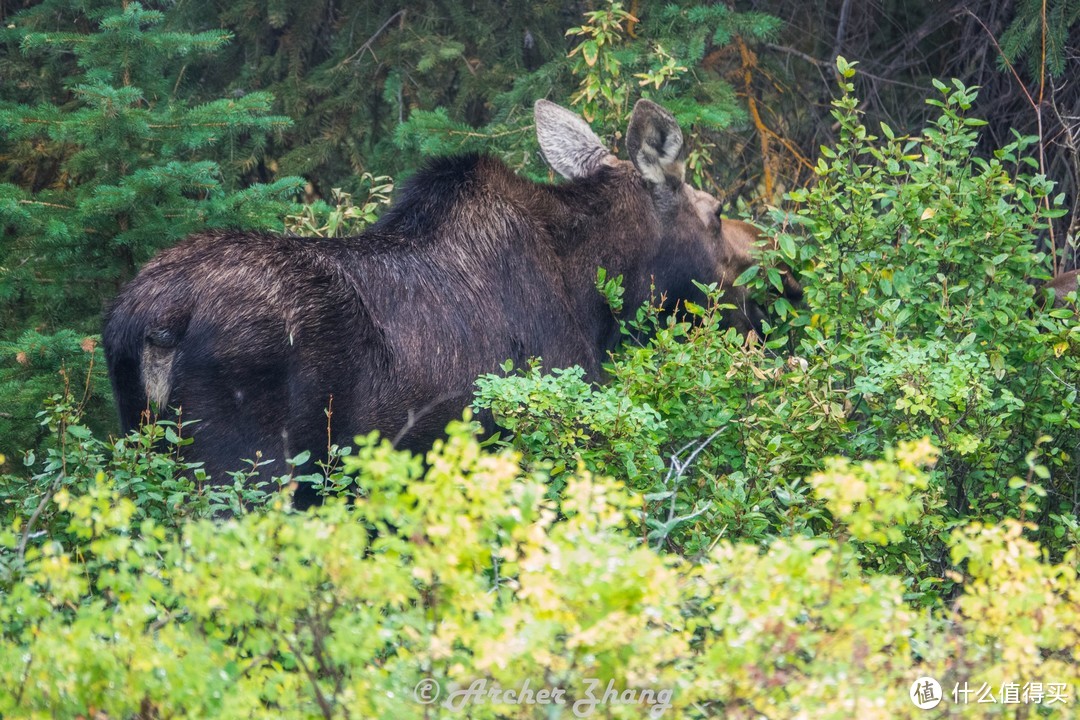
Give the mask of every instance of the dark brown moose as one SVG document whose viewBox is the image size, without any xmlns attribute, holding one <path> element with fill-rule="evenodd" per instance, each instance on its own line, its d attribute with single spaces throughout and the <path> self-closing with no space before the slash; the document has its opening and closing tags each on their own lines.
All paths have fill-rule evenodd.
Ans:
<svg viewBox="0 0 1080 720">
<path fill-rule="evenodd" d="M 1073 270 L 1061 274 L 1048 281 L 1042 288 L 1052 290 L 1054 294 L 1053 307 L 1061 308 L 1068 306 L 1067 295 L 1072 292 L 1077 292 L 1080 298 L 1080 270 Z"/>
<path fill-rule="evenodd" d="M 635 105 L 626 135 L 630 162 L 614 157 L 579 116 L 543 99 L 535 104 L 536 130 L 544 159 L 566 182 L 549 186 L 520 178 L 496 158 L 472 156 L 435 160 L 415 176 L 380 220 L 360 236 L 342 239 L 305 238 L 253 232 L 199 233 L 154 257 L 122 291 L 105 319 L 104 346 L 123 431 L 136 427 L 149 407 L 196 422 L 188 459 L 202 461 L 212 477 L 221 479 L 261 453 L 268 474 L 287 473 L 286 459 L 310 449 L 314 461 L 325 454 L 329 436 L 339 444 L 375 428 L 410 449 L 426 449 L 470 401 L 475 378 L 509 359 L 520 365 L 538 356 L 547 368 L 580 365 L 595 379 L 607 354 L 620 341 L 619 321 L 594 285 L 598 266 L 624 278 L 626 313 L 653 297 L 663 297 L 671 311 L 683 300 L 704 301 L 693 282 L 729 282 L 750 263 L 754 229 L 732 220 L 720 223 L 716 199 L 684 183 L 684 138 L 672 114 L 645 99 Z M 749 309 L 744 293 L 734 292 L 736 304 Z M 758 323 L 747 311 L 746 328 Z M 738 242 L 725 246 L 725 232 Z"/>
</svg>

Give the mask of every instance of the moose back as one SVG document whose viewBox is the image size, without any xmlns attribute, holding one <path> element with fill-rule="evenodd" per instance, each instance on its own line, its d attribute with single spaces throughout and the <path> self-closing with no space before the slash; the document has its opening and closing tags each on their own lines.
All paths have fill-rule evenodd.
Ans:
<svg viewBox="0 0 1080 720">
<path fill-rule="evenodd" d="M 630 313 L 648 299 L 663 296 L 670 307 L 688 299 L 703 301 L 693 282 L 727 281 L 751 263 L 741 225 L 732 225 L 744 243 L 726 246 L 716 199 L 684 183 L 685 142 L 673 115 L 645 99 L 634 107 L 625 138 L 631 161 L 614 158 L 580 116 L 542 99 L 534 107 L 537 136 L 544 159 L 566 182 L 550 186 L 521 179 L 496 158 L 474 156 L 437 160 L 418 173 L 379 222 L 360 236 L 343 239 L 304 238 L 253 232 L 205 232 L 155 256 L 121 292 L 105 319 L 104 346 L 123 431 L 136 427 L 149 408 L 196 422 L 188 459 L 202 461 L 212 478 L 222 479 L 260 453 L 272 475 L 288 471 L 284 461 L 306 449 L 324 457 L 329 438 L 342 444 L 375 428 L 407 448 L 425 449 L 469 403 L 475 378 L 511 358 L 517 365 L 539 356 L 547 367 L 581 365 L 593 378 L 620 337 L 618 320 L 594 285 L 598 266 L 624 278 L 624 306 Z M 756 321 L 737 311 L 746 327 Z"/>
</svg>

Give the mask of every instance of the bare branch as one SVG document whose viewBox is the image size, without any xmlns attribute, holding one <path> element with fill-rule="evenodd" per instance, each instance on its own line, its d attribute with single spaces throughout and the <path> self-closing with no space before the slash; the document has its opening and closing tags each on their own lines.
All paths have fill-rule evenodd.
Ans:
<svg viewBox="0 0 1080 720">
<path fill-rule="evenodd" d="M 404 16 L 406 9 L 401 9 L 389 17 L 377 31 L 352 54 L 340 62 L 334 69 L 337 70 L 350 63 L 365 51 L 371 51 L 372 45 L 377 38 L 397 19 Z M 372 50 L 373 58 L 374 54 Z"/>
</svg>

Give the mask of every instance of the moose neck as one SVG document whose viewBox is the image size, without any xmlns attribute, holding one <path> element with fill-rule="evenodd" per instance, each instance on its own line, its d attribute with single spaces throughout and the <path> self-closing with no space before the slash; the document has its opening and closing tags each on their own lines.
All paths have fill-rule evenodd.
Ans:
<svg viewBox="0 0 1080 720">
<path fill-rule="evenodd" d="M 619 319 L 633 314 L 640 305 L 651 299 L 651 289 L 654 279 L 644 268 L 655 262 L 658 252 L 655 238 L 662 232 L 659 222 L 651 210 L 651 200 L 641 181 L 621 168 L 605 168 L 590 177 L 548 187 L 552 204 L 543 211 L 548 218 L 549 236 L 558 259 L 566 289 L 576 307 L 580 309 L 581 330 L 590 340 L 596 351 L 596 367 L 600 365 L 621 340 Z M 608 278 L 622 277 L 624 291 L 622 311 L 617 316 L 597 287 L 597 268 L 603 268 Z"/>
</svg>

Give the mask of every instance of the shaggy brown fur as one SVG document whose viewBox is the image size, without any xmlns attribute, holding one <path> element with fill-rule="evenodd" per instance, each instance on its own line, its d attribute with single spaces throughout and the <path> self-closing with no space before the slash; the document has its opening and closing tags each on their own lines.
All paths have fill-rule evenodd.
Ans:
<svg viewBox="0 0 1080 720">
<path fill-rule="evenodd" d="M 1054 291 L 1054 298 L 1053 307 L 1067 307 L 1068 303 L 1065 297 L 1071 292 L 1076 292 L 1080 293 L 1080 270 L 1074 270 L 1062 274 L 1055 277 L 1044 285 L 1044 289 L 1049 289 Z"/>
<path fill-rule="evenodd" d="M 632 162 L 615 159 L 577 115 L 541 100 L 536 107 L 537 130 L 544 156 L 569 182 L 546 186 L 518 177 L 497 159 L 475 156 L 438 160 L 419 172 L 379 222 L 361 236 L 342 239 L 303 238 L 262 233 L 221 231 L 200 233 L 153 258 L 115 300 L 104 329 L 104 346 L 124 431 L 137 426 L 150 403 L 197 422 L 190 453 L 218 481 L 261 451 L 268 473 L 286 472 L 285 459 L 310 449 L 314 460 L 326 455 L 328 406 L 332 403 L 331 438 L 341 444 L 374 428 L 411 449 L 425 450 L 470 401 L 474 380 L 509 358 L 519 365 L 539 356 L 547 367 L 582 365 L 593 379 L 620 338 L 619 322 L 594 286 L 598 266 L 624 278 L 626 313 L 655 295 L 665 297 L 671 310 L 684 300 L 704 301 L 692 281 L 730 283 L 747 265 L 755 231 L 741 222 L 718 220 L 715 199 L 683 184 L 683 137 L 670 113 L 645 100 L 635 107 L 627 137 Z"/>
</svg>

